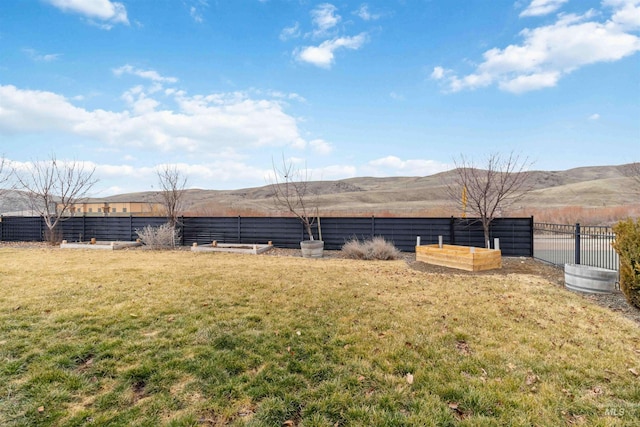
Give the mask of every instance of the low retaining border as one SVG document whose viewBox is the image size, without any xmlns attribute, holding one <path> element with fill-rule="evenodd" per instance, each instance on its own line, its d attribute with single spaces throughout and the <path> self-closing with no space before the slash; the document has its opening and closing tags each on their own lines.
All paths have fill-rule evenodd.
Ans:
<svg viewBox="0 0 640 427">
<path fill-rule="evenodd" d="M 139 242 L 111 241 L 80 242 L 76 242 L 68 243 L 67 241 L 63 241 L 60 245 L 60 249 L 79 249 L 102 250 L 120 250 L 122 249 L 140 246 L 143 244 Z"/>
<path fill-rule="evenodd" d="M 196 252 L 224 252 L 248 254 L 252 254 L 256 255 L 267 251 L 273 248 L 273 245 L 269 244 L 243 244 L 221 243 L 202 245 L 195 243 L 191 246 L 191 251 Z"/>
</svg>

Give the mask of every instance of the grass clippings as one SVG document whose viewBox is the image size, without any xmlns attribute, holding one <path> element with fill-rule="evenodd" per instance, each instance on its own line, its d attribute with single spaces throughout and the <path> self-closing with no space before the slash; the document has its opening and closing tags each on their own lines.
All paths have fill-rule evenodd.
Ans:
<svg viewBox="0 0 640 427">
<path fill-rule="evenodd" d="M 533 275 L 462 275 L 419 272 L 398 261 L 312 260 L 288 257 L 136 251 L 112 252 L 0 249 L 0 426 L 166 425 L 311 426 L 583 425 L 587 426 L 632 425 L 640 416 L 640 333 L 635 323 Z"/>
</svg>

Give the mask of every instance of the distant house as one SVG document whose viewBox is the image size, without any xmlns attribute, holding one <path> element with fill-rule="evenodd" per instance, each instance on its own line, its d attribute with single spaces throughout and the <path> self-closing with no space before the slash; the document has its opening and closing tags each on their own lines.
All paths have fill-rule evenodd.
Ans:
<svg viewBox="0 0 640 427">
<path fill-rule="evenodd" d="M 164 208 L 160 203 L 144 201 L 145 202 L 127 201 L 126 202 L 120 201 L 116 202 L 100 200 L 92 200 L 76 204 L 71 207 L 71 214 L 76 215 L 83 215 L 90 216 L 94 215 L 109 216 L 160 216 L 164 215 Z"/>
</svg>

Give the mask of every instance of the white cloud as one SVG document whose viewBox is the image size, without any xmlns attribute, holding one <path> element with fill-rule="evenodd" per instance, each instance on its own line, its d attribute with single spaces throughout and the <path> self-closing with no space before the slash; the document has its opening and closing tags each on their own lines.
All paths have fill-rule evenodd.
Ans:
<svg viewBox="0 0 640 427">
<path fill-rule="evenodd" d="M 131 107 L 135 115 L 143 115 L 152 112 L 161 104 L 153 98 L 149 98 L 142 87 L 143 86 L 136 86 L 127 91 L 122 95 L 122 99 Z"/>
<path fill-rule="evenodd" d="M 337 8 L 329 3 L 322 3 L 310 11 L 313 28 L 311 32 L 304 34 L 305 38 L 319 39 L 324 40 L 316 45 L 300 46 L 294 49 L 292 55 L 296 60 L 309 63 L 322 68 L 330 69 L 335 60 L 335 52 L 341 48 L 353 50 L 359 49 L 368 39 L 367 31 L 354 36 L 340 35 L 341 31 L 336 27 L 342 19 L 337 13 Z M 297 21 L 294 26 L 283 29 L 279 38 L 284 41 L 300 35 L 300 27 Z M 363 4 L 359 10 L 362 14 L 363 19 L 375 19 L 378 17 L 368 13 L 367 5 Z"/>
<path fill-rule="evenodd" d="M 233 155 L 229 157 L 224 151 L 217 154 L 214 160 L 208 161 L 200 161 L 196 163 L 177 162 L 163 163 L 152 163 L 142 166 L 138 160 L 135 165 L 127 164 L 96 164 L 95 177 L 102 182 L 108 182 L 112 186 L 100 191 L 100 196 L 104 196 L 129 192 L 154 189 L 157 184 L 157 169 L 165 166 L 174 167 L 187 177 L 187 188 L 221 188 L 228 187 L 230 182 L 234 189 L 253 186 L 257 183 L 269 183 L 266 177 L 272 174 L 272 170 L 253 166 L 240 159 L 235 159 Z"/>
<path fill-rule="evenodd" d="M 387 156 L 387 157 L 376 159 L 369 162 L 360 171 L 361 175 L 380 176 L 427 176 L 447 170 L 451 168 L 449 165 L 432 160 L 416 159 L 403 160 L 395 156 Z"/>
<path fill-rule="evenodd" d="M 513 79 L 500 82 L 499 85 L 500 89 L 517 94 L 527 92 L 533 90 L 538 90 L 544 88 L 555 87 L 560 78 L 561 74 L 558 72 L 550 72 L 546 73 L 540 73 L 528 75 L 521 75 L 513 78 Z"/>
<path fill-rule="evenodd" d="M 532 0 L 528 7 L 522 12 L 521 11 L 520 17 L 543 16 L 554 12 L 559 9 L 562 5 L 569 0 Z"/>
<path fill-rule="evenodd" d="M 584 66 L 601 62 L 613 62 L 634 54 L 640 50 L 640 38 L 630 31 L 640 29 L 640 0 L 606 0 L 605 4 L 614 8 L 611 18 L 602 23 L 593 19 L 599 15 L 592 10 L 582 15 L 561 14 L 554 24 L 531 29 L 525 29 L 520 34 L 524 40 L 521 44 L 508 46 L 504 49 L 494 48 L 483 53 L 483 60 L 473 73 L 460 77 L 442 67 L 434 67 L 431 78 L 445 82 L 447 90 L 455 92 L 466 89 L 475 89 L 496 84 L 503 90 L 518 93 L 556 86 L 561 78 Z"/>
<path fill-rule="evenodd" d="M 431 78 L 438 80 L 442 79 L 443 78 L 445 74 L 445 70 L 443 67 L 437 66 L 435 66 L 431 74 Z"/>
<path fill-rule="evenodd" d="M 593 114 L 589 116 L 589 120 L 593 120 L 593 121 L 601 119 L 600 118 L 600 114 L 596 113 Z"/>
<path fill-rule="evenodd" d="M 615 11 L 608 25 L 619 29 L 622 31 L 632 30 L 640 28 L 640 0 L 603 0 L 604 4 L 615 9 Z"/>
<path fill-rule="evenodd" d="M 313 32 L 314 37 L 323 37 L 327 35 L 329 31 L 339 23 L 341 19 L 340 15 L 336 15 L 337 8 L 333 5 L 328 3 L 324 3 L 319 5 L 311 11 L 312 22 L 315 28 Z"/>
<path fill-rule="evenodd" d="M 56 60 L 62 56 L 61 54 L 41 54 L 35 50 L 28 48 L 23 49 L 23 51 L 31 60 L 39 62 L 51 62 Z"/>
<path fill-rule="evenodd" d="M 369 7 L 368 4 L 364 3 L 354 13 L 362 19 L 366 21 L 375 20 L 379 19 L 382 16 L 379 14 L 373 14 L 369 11 Z"/>
<path fill-rule="evenodd" d="M 190 96 L 181 91 L 173 92 L 171 101 L 179 107 L 175 110 L 156 110 L 160 103 L 138 87 L 130 89 L 123 96 L 130 104 L 132 111 L 89 110 L 75 106 L 65 97 L 55 93 L 43 91 L 25 90 L 10 85 L 0 87 L 0 97 L 3 101 L 0 110 L 0 133 L 32 135 L 41 132 L 54 132 L 70 135 L 118 149 L 135 148 L 166 151 L 181 150 L 189 152 L 216 152 L 228 147 L 241 148 L 251 148 L 263 146 L 278 146 L 304 147 L 305 141 L 300 135 L 296 119 L 285 112 L 281 103 L 272 99 L 253 99 L 243 92 Z"/>
<path fill-rule="evenodd" d="M 330 154 L 333 150 L 333 146 L 329 143 L 326 141 L 322 139 L 316 139 L 309 141 L 309 145 L 313 150 L 316 154 L 326 155 Z"/>
<path fill-rule="evenodd" d="M 203 22 L 203 18 L 199 11 L 195 8 L 197 7 L 192 6 L 191 8 L 190 6 L 190 16 L 192 17 L 194 21 L 198 23 L 202 23 Z"/>
<path fill-rule="evenodd" d="M 281 32 L 279 37 L 281 41 L 286 41 L 294 38 L 298 38 L 300 35 L 300 26 L 298 22 L 295 23 L 295 24 L 290 27 L 285 27 Z"/>
<path fill-rule="evenodd" d="M 204 22 L 203 9 L 209 6 L 207 0 L 194 0 L 189 7 L 189 13 L 191 17 L 196 23 L 200 23 Z"/>
<path fill-rule="evenodd" d="M 305 62 L 324 68 L 330 68 L 335 60 L 334 52 L 341 48 L 353 50 L 359 49 L 367 40 L 367 33 L 360 33 L 359 35 L 351 37 L 342 37 L 329 40 L 323 42 L 318 46 L 308 46 L 301 49 L 297 54 L 298 60 Z"/>
<path fill-rule="evenodd" d="M 129 24 L 127 13 L 125 6 L 121 3 L 108 0 L 46 0 L 51 5 L 65 12 L 77 13 L 91 19 L 96 19 L 102 22 L 99 26 L 104 29 L 108 29 L 112 28 L 113 24 Z"/>
<path fill-rule="evenodd" d="M 164 77 L 160 75 L 157 71 L 151 70 L 141 70 L 134 67 L 128 64 L 120 67 L 112 70 L 115 75 L 120 76 L 124 74 L 128 74 L 133 75 L 156 82 L 161 83 L 165 82 L 168 83 L 174 83 L 178 81 L 178 79 L 174 77 Z"/>
</svg>

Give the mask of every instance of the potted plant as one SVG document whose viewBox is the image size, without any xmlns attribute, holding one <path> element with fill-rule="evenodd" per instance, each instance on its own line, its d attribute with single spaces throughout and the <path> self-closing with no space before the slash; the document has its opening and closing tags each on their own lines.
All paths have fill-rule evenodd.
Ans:
<svg viewBox="0 0 640 427">
<path fill-rule="evenodd" d="M 301 221 L 308 238 L 308 240 L 301 241 L 300 245 L 303 257 L 314 258 L 319 258 L 323 256 L 324 243 L 322 237 L 318 212 L 317 197 L 311 192 L 310 183 L 310 176 L 307 168 L 301 169 L 295 168 L 293 162 L 288 162 L 283 158 L 281 167 L 276 166 L 273 162 L 273 169 L 274 175 L 272 185 L 275 201 L 277 206 L 288 211 Z M 318 240 L 315 239 L 312 227 L 318 220 Z"/>
</svg>

